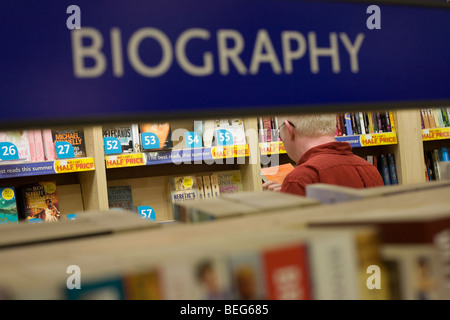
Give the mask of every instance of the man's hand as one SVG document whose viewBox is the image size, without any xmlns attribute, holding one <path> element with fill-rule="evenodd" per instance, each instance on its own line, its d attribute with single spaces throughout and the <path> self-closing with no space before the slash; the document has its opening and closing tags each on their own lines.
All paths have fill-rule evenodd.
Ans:
<svg viewBox="0 0 450 320">
<path fill-rule="evenodd" d="M 269 181 L 265 183 L 263 183 L 263 190 L 267 190 L 271 191 L 278 192 L 282 189 L 281 188 L 282 185 L 275 181 Z"/>
</svg>

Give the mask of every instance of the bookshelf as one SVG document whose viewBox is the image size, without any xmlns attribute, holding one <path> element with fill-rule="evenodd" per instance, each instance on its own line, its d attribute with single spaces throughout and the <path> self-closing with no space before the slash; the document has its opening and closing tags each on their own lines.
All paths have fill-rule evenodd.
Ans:
<svg viewBox="0 0 450 320">
<path fill-rule="evenodd" d="M 177 151 L 148 151 L 136 153 L 105 155 L 101 125 L 85 126 L 84 131 L 87 157 L 52 161 L 16 164 L 24 170 L 19 174 L 6 174 L 9 165 L 0 165 L 0 183 L 5 186 L 46 179 L 56 179 L 61 199 L 61 209 L 70 213 L 83 211 L 108 209 L 107 186 L 131 185 L 135 206 L 151 203 L 157 213 L 157 221 L 167 221 L 173 219 L 171 207 L 167 200 L 167 182 L 169 177 L 193 174 L 209 174 L 219 171 L 240 170 L 244 191 L 262 191 L 262 182 L 259 175 L 259 169 L 264 165 L 262 161 L 270 160 L 273 164 L 276 156 L 279 164 L 294 162 L 288 157 L 281 141 L 269 142 L 260 142 L 258 136 L 258 117 L 248 117 L 243 120 L 246 133 L 246 145 L 205 147 L 192 149 L 185 148 L 183 138 L 173 142 Z M 428 148 L 426 144 L 431 142 L 422 142 L 425 132 L 443 138 L 449 128 L 428 129 L 428 131 L 421 129 L 420 114 L 415 110 L 394 110 L 393 115 L 395 123 L 395 132 L 390 132 L 336 137 L 336 141 L 346 141 L 352 144 L 354 153 L 361 156 L 391 153 L 395 154 L 399 184 L 425 182 L 423 156 L 424 150 Z M 193 120 L 170 121 L 173 131 L 181 128 L 193 131 Z M 41 170 L 39 176 L 27 174 L 26 170 L 45 165 L 53 171 Z M 2 167 L 5 171 L 5 175 L 1 177 Z"/>
</svg>

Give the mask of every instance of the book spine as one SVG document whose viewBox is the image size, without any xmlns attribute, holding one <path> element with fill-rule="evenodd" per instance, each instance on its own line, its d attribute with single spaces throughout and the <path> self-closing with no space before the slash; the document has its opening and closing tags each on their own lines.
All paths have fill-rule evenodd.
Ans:
<svg viewBox="0 0 450 320">
<path fill-rule="evenodd" d="M 392 111 L 388 111 L 389 115 L 391 130 L 391 132 L 396 132 L 394 117 L 393 113 Z"/>
<path fill-rule="evenodd" d="M 361 135 L 361 130 L 359 118 L 358 118 L 356 113 L 351 113 L 352 117 L 352 124 L 354 124 L 354 128 L 353 131 L 356 132 L 357 135 Z"/>
<path fill-rule="evenodd" d="M 46 160 L 47 160 L 51 161 L 56 160 L 56 151 L 52 135 L 51 129 L 43 129 L 42 132 L 43 136 L 44 150 Z"/>
<path fill-rule="evenodd" d="M 42 131 L 39 129 L 35 129 L 37 130 L 33 130 L 33 133 L 35 141 L 36 151 L 36 155 L 37 161 L 44 161 L 45 159 L 45 155 L 43 142 Z"/>
<path fill-rule="evenodd" d="M 432 109 L 428 107 L 427 112 L 430 123 L 430 128 L 435 128 L 437 127 L 437 123 L 435 121 L 434 113 Z"/>
<path fill-rule="evenodd" d="M 387 132 L 391 132 L 392 131 L 391 127 L 391 123 L 389 113 L 389 111 L 385 111 L 385 116 L 386 128 Z"/>
<path fill-rule="evenodd" d="M 218 198 L 220 195 L 220 191 L 219 187 L 218 176 L 215 174 L 211 174 L 210 177 L 211 187 L 212 197 L 214 198 Z"/>
<path fill-rule="evenodd" d="M 139 129 L 139 125 L 137 124 L 131 124 L 131 130 L 133 149 L 132 147 L 132 152 L 136 152 L 137 153 L 141 152 L 140 135 Z"/>
<path fill-rule="evenodd" d="M 336 135 L 338 136 L 342 136 L 343 135 L 342 126 L 341 128 L 340 114 L 338 114 L 340 113 L 336 114 L 336 125 L 337 131 Z"/>
<path fill-rule="evenodd" d="M 432 159 L 434 167 L 435 172 L 436 180 L 441 180 L 440 171 L 439 162 L 440 164 L 438 149 L 434 149 L 432 152 Z"/>
<path fill-rule="evenodd" d="M 382 123 L 381 116 L 380 112 L 376 112 L 376 117 L 377 121 L 378 131 L 380 133 L 384 132 L 383 129 Z"/>
<path fill-rule="evenodd" d="M 203 183 L 202 177 L 196 177 L 197 181 L 197 183 L 199 198 L 200 200 L 205 198 Z"/>
<path fill-rule="evenodd" d="M 387 157 L 386 156 L 385 154 L 381 154 L 380 157 L 380 169 L 384 184 L 387 185 L 391 185 L 390 175 Z"/>
<path fill-rule="evenodd" d="M 262 142 L 266 142 L 266 138 L 263 126 L 262 118 L 260 117 L 258 120 L 259 139 L 261 143 Z"/>
<path fill-rule="evenodd" d="M 203 179 L 203 185 L 205 197 L 206 199 L 214 197 L 212 195 L 212 194 L 210 178 L 208 175 L 206 175 L 202 177 Z"/>
<path fill-rule="evenodd" d="M 394 184 L 398 184 L 397 168 L 396 167 L 395 157 L 394 154 L 390 153 L 386 156 L 388 157 L 388 162 L 390 174 L 391 183 L 394 185 Z"/>
<path fill-rule="evenodd" d="M 32 130 L 26 130 L 26 133 L 28 137 L 29 158 L 29 161 L 37 161 L 36 145 L 35 140 L 34 131 Z"/>
<path fill-rule="evenodd" d="M 442 114 L 443 122 L 445 127 L 449 127 L 450 125 L 448 116 L 447 112 L 445 108 L 440 108 L 441 116 Z"/>
<path fill-rule="evenodd" d="M 361 130 L 361 134 L 366 134 L 366 130 L 364 120 L 363 114 L 362 112 L 358 112 L 358 116 Z"/>
<path fill-rule="evenodd" d="M 345 113 L 344 116 L 345 124 L 346 134 L 351 136 L 352 135 L 354 134 L 352 129 L 352 125 L 351 114 L 349 113 Z"/>
<path fill-rule="evenodd" d="M 369 132 L 371 133 L 375 133 L 374 128 L 373 120 L 373 116 L 372 112 L 368 112 L 367 114 L 369 127 Z"/>
<path fill-rule="evenodd" d="M 272 129 L 271 124 L 271 118 L 269 117 L 263 117 L 262 120 L 264 133 L 266 138 L 266 141 L 269 142 L 273 141 L 272 138 L 271 133 Z"/>
</svg>

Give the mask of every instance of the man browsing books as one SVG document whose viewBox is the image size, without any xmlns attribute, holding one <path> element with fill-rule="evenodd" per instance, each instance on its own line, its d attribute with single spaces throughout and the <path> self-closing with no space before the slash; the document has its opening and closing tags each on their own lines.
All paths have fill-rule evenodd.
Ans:
<svg viewBox="0 0 450 320">
<path fill-rule="evenodd" d="M 380 186 L 384 185 L 382 178 L 376 167 L 360 157 L 352 153 L 352 149 L 349 143 L 335 141 L 336 119 L 336 114 L 307 114 L 299 116 L 286 116 L 278 117 L 280 125 L 279 133 L 288 156 L 297 163 L 297 167 L 287 175 L 282 184 L 273 181 L 269 181 L 263 184 L 263 190 L 278 191 L 304 196 L 306 185 L 317 183 L 324 183 L 356 188 L 362 188 Z"/>
</svg>

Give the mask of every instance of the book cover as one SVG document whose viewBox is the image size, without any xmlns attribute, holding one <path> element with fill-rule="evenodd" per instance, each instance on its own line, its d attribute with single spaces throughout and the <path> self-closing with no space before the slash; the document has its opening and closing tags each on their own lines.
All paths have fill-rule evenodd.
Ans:
<svg viewBox="0 0 450 320">
<path fill-rule="evenodd" d="M 14 187 L 7 187 L 5 188 L 0 188 L 1 201 L 0 202 L 0 224 L 9 223 L 18 223 L 19 218 L 18 214 L 17 205 Z"/>
<path fill-rule="evenodd" d="M 190 176 L 182 176 L 172 177 L 169 179 L 170 191 L 170 198 L 172 203 L 179 201 L 194 200 L 198 199 L 198 192 L 197 181 L 196 176 L 192 175 Z"/>
<path fill-rule="evenodd" d="M 171 138 L 172 132 L 171 127 L 169 121 L 164 123 L 148 123 L 140 124 L 140 134 L 148 132 L 154 133 L 158 137 L 159 141 L 159 149 L 169 149 L 173 147 L 172 136 Z M 141 136 L 141 149 L 143 149 L 142 138 Z"/>
<path fill-rule="evenodd" d="M 141 152 L 140 138 L 139 125 L 135 123 L 134 122 L 131 126 L 132 135 L 133 151 L 131 151 L 137 153 Z"/>
<path fill-rule="evenodd" d="M 264 278 L 267 290 L 267 299 L 272 300 L 310 300 L 313 296 L 310 281 L 311 277 L 309 267 L 309 263 L 307 249 L 307 244 L 299 242 L 285 245 L 280 245 L 276 247 L 268 248 L 262 250 L 262 258 L 264 270 Z"/>
<path fill-rule="evenodd" d="M 29 137 L 29 130 L 13 130 L 9 131 L 0 131 L 0 142 L 9 142 L 15 145 L 17 149 L 19 157 L 19 160 L 26 161 L 31 161 L 31 157 Z"/>
<path fill-rule="evenodd" d="M 158 272 L 157 272 L 156 268 L 151 268 L 149 271 L 135 272 L 125 274 L 122 281 L 123 287 L 123 294 L 125 300 L 162 300 L 161 291 L 161 286 Z"/>
<path fill-rule="evenodd" d="M 450 161 L 448 150 L 448 148 L 447 147 L 443 147 L 439 150 L 441 150 L 441 161 L 448 162 L 446 161 Z"/>
<path fill-rule="evenodd" d="M 213 144 L 214 137 L 215 131 L 215 121 L 213 120 L 205 120 L 204 123 L 204 130 L 202 138 L 203 138 L 203 146 L 206 147 L 211 147 Z"/>
<path fill-rule="evenodd" d="M 230 124 L 229 129 L 231 132 L 233 136 L 233 144 L 236 145 L 242 145 L 246 144 L 246 138 L 244 124 L 243 119 L 237 118 L 239 119 L 230 119 Z M 270 134 L 272 141 L 277 141 L 278 138 L 274 136 L 274 129 L 272 126 L 272 118 L 269 118 L 269 119 L 271 125 Z"/>
<path fill-rule="evenodd" d="M 369 125 L 368 113 L 367 112 L 363 112 L 364 125 L 366 129 L 364 130 L 366 130 L 366 134 L 370 134 L 371 133 Z"/>
<path fill-rule="evenodd" d="M 263 168 L 260 169 L 261 175 L 263 179 L 264 180 L 271 181 L 275 181 L 281 184 L 283 183 L 284 179 L 294 168 L 294 166 L 290 163 L 289 163 L 281 165 Z"/>
<path fill-rule="evenodd" d="M 122 186 L 107 186 L 108 200 L 108 204 L 110 209 L 122 209 L 132 211 L 134 210 L 132 196 L 132 191 L 130 185 L 126 185 Z"/>
<path fill-rule="evenodd" d="M 434 128 L 438 127 L 438 125 L 435 120 L 435 116 L 433 110 L 434 109 L 429 108 L 425 110 L 427 110 L 428 117 L 430 124 L 430 128 Z"/>
<path fill-rule="evenodd" d="M 441 180 L 440 170 L 439 163 L 440 163 L 438 149 L 433 149 L 433 151 L 431 151 L 431 157 L 434 168 L 436 181 L 437 180 Z"/>
<path fill-rule="evenodd" d="M 379 166 L 380 164 L 379 170 L 382 176 L 384 184 L 386 185 L 390 185 L 392 184 L 391 182 L 389 168 L 387 156 L 385 154 L 381 154 L 380 157 L 380 161 Z"/>
<path fill-rule="evenodd" d="M 243 190 L 242 178 L 241 174 L 239 170 L 233 170 L 229 171 L 225 171 L 217 172 L 216 174 L 218 179 L 219 189 L 220 194 L 227 194 L 231 193 L 242 192 Z"/>
<path fill-rule="evenodd" d="M 357 135 L 361 135 L 361 128 L 359 118 L 357 114 L 358 113 L 352 112 L 351 115 L 352 118 L 353 132 L 357 134 Z"/>
<path fill-rule="evenodd" d="M 387 154 L 390 176 L 391 184 L 398 184 L 397 168 L 396 165 L 395 158 L 394 154 L 391 153 Z"/>
<path fill-rule="evenodd" d="M 378 129 L 378 133 L 380 133 L 384 132 L 383 124 L 382 121 L 381 117 L 381 113 L 377 111 L 375 114 L 376 114 L 377 124 Z"/>
<path fill-rule="evenodd" d="M 263 279 L 263 264 L 261 256 L 257 250 L 248 250 L 243 252 L 231 252 L 228 258 L 229 260 L 229 266 L 231 277 L 231 285 L 232 299 L 239 300 L 264 300 L 266 296 L 265 282 L 260 280 Z"/>
<path fill-rule="evenodd" d="M 350 113 L 346 113 L 344 114 L 345 126 L 346 134 L 349 135 L 353 135 L 354 133 L 353 134 L 351 115 Z"/>
<path fill-rule="evenodd" d="M 117 138 L 120 142 L 122 149 L 122 153 L 129 153 L 133 152 L 134 145 L 133 144 L 133 133 L 131 124 L 120 124 L 122 125 L 108 126 L 102 126 L 102 133 L 103 137 L 110 137 Z"/>
<path fill-rule="evenodd" d="M 59 221 L 61 215 L 59 209 L 59 204 L 56 185 L 56 181 L 43 181 L 21 186 L 21 192 L 23 204 L 23 218 L 29 222 L 50 222 Z"/>
<path fill-rule="evenodd" d="M 51 129 L 53 141 L 55 143 L 61 141 L 65 141 L 71 144 L 74 150 L 75 157 L 86 157 L 84 133 L 82 128 L 69 128 L 65 129 Z"/>
<path fill-rule="evenodd" d="M 229 269 L 224 256 L 212 254 L 199 259 L 194 265 L 194 274 L 196 281 L 196 283 L 200 293 L 200 299 L 205 300 L 229 300 L 231 297 L 230 287 Z"/>
</svg>

